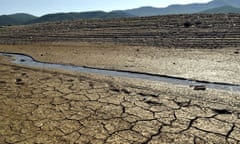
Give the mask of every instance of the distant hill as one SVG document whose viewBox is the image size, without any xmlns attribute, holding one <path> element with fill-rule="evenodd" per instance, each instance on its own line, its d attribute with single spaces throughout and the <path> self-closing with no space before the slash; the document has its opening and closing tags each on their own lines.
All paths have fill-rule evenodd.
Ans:
<svg viewBox="0 0 240 144">
<path fill-rule="evenodd" d="M 28 22 L 37 18 L 37 17 L 34 16 L 29 14 L 21 13 L 17 13 L 19 14 L 5 15 L 0 16 L 0 25 L 2 26 L 13 25 L 17 25 L 22 24 Z"/>
<path fill-rule="evenodd" d="M 240 13 L 240 8 L 236 8 L 232 6 L 222 6 L 224 7 L 215 8 L 207 10 L 200 12 L 201 13 L 207 13 L 211 14 L 212 12 L 212 14 L 217 13 Z"/>
<path fill-rule="evenodd" d="M 165 8 L 144 7 L 143 7 L 135 9 L 132 9 L 124 11 L 125 12 L 132 15 L 139 16 L 153 16 L 157 15 L 176 14 L 188 14 L 201 12 L 210 9 L 218 8 L 220 7 L 227 6 L 240 7 L 240 0 L 213 0 L 212 2 L 199 4 L 198 3 L 183 5 L 171 5 Z"/>
<path fill-rule="evenodd" d="M 8 15 L 9 17 L 17 21 L 17 22 L 21 24 L 21 23 L 25 23 L 35 19 L 38 17 L 28 14 L 23 13 L 20 13 L 16 14 Z"/>
<path fill-rule="evenodd" d="M 120 11 L 115 11 L 107 13 L 108 12 L 98 11 L 95 11 L 93 12 L 72 13 L 66 13 L 48 14 L 41 17 L 37 17 L 27 14 L 22 14 L 4 15 L 0 16 L 0 26 L 14 25 L 27 24 L 39 23 L 48 22 L 61 21 L 68 20 L 87 19 L 103 19 L 116 18 L 120 18 L 133 17 L 133 16 L 124 12 Z"/>
<path fill-rule="evenodd" d="M 115 11 L 107 13 L 108 12 L 98 11 L 93 11 L 95 12 L 91 12 L 73 13 L 63 13 L 51 14 L 45 15 L 39 18 L 33 20 L 27 23 L 31 24 L 34 23 L 50 22 L 59 21 L 69 20 L 86 19 L 102 19 L 117 18 L 132 17 L 132 15 L 126 13 L 121 11 Z"/>
<path fill-rule="evenodd" d="M 0 16 L 0 26 L 12 25 L 29 24 L 48 22 L 63 21 L 67 20 L 90 19 L 98 19 L 121 18 L 131 17 L 146 16 L 166 15 L 171 14 L 182 14 L 205 13 L 240 13 L 239 11 L 240 7 L 240 0 L 213 0 L 207 3 L 196 3 L 184 5 L 171 5 L 165 8 L 145 7 L 138 8 L 134 9 L 118 11 L 106 12 L 102 11 L 84 12 L 76 13 L 78 12 L 70 13 L 64 13 L 48 14 L 41 17 L 36 17 L 32 15 L 22 13 L 10 15 L 4 15 Z"/>
<path fill-rule="evenodd" d="M 2 15 L 1 17 L 0 15 L 0 25 L 3 26 L 10 25 L 14 25 L 18 23 L 17 21 L 6 15 Z"/>
</svg>

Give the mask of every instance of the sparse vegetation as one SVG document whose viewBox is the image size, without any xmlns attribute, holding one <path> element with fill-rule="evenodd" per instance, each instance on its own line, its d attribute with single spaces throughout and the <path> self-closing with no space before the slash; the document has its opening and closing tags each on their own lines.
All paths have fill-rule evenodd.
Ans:
<svg viewBox="0 0 240 144">
<path fill-rule="evenodd" d="M 199 20 L 197 20 L 196 22 L 195 20 L 195 25 L 198 26 L 199 26 L 203 23 Z"/>
<path fill-rule="evenodd" d="M 184 22 L 184 27 L 187 28 L 191 27 L 192 25 L 192 23 L 188 21 Z"/>
</svg>

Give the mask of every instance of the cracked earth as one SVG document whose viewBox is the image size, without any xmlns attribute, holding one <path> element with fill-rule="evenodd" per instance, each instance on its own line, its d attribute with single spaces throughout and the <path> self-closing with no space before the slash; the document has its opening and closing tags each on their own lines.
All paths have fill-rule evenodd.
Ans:
<svg viewBox="0 0 240 144">
<path fill-rule="evenodd" d="M 69 143 L 73 144 L 94 143 L 147 143 L 151 144 L 166 143 L 180 143 L 184 144 L 189 143 L 201 144 L 210 143 L 230 143 L 234 144 L 240 143 L 240 109 L 239 94 L 224 93 L 219 95 L 208 92 L 209 96 L 204 92 L 197 92 L 177 93 L 170 90 L 162 89 L 149 89 L 134 85 L 126 85 L 120 82 L 99 80 L 79 75 L 73 75 L 56 72 L 26 68 L 5 64 L 0 64 L 0 143 L 16 143 L 20 144 L 29 143 Z"/>
</svg>

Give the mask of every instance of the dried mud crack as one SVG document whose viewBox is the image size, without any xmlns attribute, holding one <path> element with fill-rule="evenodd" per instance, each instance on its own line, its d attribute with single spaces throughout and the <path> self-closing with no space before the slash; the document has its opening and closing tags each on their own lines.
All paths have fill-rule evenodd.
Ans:
<svg viewBox="0 0 240 144">
<path fill-rule="evenodd" d="M 70 143 L 74 144 L 91 143 L 147 143 L 151 144 L 158 143 L 193 143 L 197 144 L 208 143 L 240 143 L 240 125 L 239 112 L 240 103 L 236 100 L 240 97 L 233 95 L 230 100 L 226 100 L 227 98 L 214 95 L 210 97 L 204 97 L 201 92 L 197 96 L 197 92 L 186 95 L 154 89 L 148 89 L 133 85 L 127 85 L 120 83 L 88 78 L 83 76 L 77 76 L 55 72 L 43 71 L 20 67 L 4 64 L 0 64 L 0 143 Z"/>
</svg>

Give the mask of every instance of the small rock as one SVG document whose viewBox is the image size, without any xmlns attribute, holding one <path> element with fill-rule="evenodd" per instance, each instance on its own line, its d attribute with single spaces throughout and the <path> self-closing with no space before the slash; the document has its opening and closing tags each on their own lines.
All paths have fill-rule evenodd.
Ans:
<svg viewBox="0 0 240 144">
<path fill-rule="evenodd" d="M 22 82 L 22 79 L 18 78 L 16 78 L 15 83 L 17 85 L 24 85 L 24 82 Z"/>
<path fill-rule="evenodd" d="M 234 54 L 239 54 L 239 52 L 237 51 L 235 51 Z"/>
<path fill-rule="evenodd" d="M 21 59 L 20 62 L 25 62 L 25 60 L 23 59 Z"/>
<path fill-rule="evenodd" d="M 224 109 L 212 109 L 215 113 L 220 114 L 232 114 L 232 112 L 228 110 Z"/>
<path fill-rule="evenodd" d="M 202 90 L 202 91 L 206 90 L 206 86 L 202 85 L 196 85 L 198 86 L 193 86 L 194 88 L 192 89 L 199 91 L 197 90 Z"/>
<path fill-rule="evenodd" d="M 15 68 L 12 69 L 16 71 L 20 70 L 20 68 L 19 67 L 15 67 Z"/>
<path fill-rule="evenodd" d="M 0 81 L 0 84 L 5 84 L 7 82 L 3 81 Z"/>
<path fill-rule="evenodd" d="M 149 100 L 147 100 L 146 103 L 150 105 L 161 105 L 163 104 L 157 101 Z"/>
<path fill-rule="evenodd" d="M 205 144 L 206 142 L 206 141 L 199 137 L 195 137 L 194 139 L 194 143 L 199 144 Z"/>
<path fill-rule="evenodd" d="M 129 89 L 123 88 L 121 91 L 126 94 L 130 94 L 131 93 Z"/>
<path fill-rule="evenodd" d="M 20 74 L 23 76 L 24 76 L 28 75 L 25 73 Z"/>
<path fill-rule="evenodd" d="M 22 79 L 18 78 L 16 78 L 15 82 L 18 83 L 18 82 L 22 82 Z"/>
<path fill-rule="evenodd" d="M 73 79 L 69 79 L 69 80 L 66 81 L 68 82 L 73 82 L 74 80 Z"/>
<path fill-rule="evenodd" d="M 183 107 L 188 107 L 190 105 L 191 101 L 189 100 L 190 101 L 180 102 L 175 102 L 178 106 Z"/>
<path fill-rule="evenodd" d="M 137 93 L 141 96 L 148 96 L 148 94 L 140 92 L 141 93 Z"/>
<path fill-rule="evenodd" d="M 20 131 L 23 135 L 24 133 L 25 135 L 26 131 L 25 129 L 21 129 Z"/>
<path fill-rule="evenodd" d="M 117 92 L 121 92 L 121 90 L 116 88 L 114 88 L 110 90 L 113 90 L 111 91 Z"/>
<path fill-rule="evenodd" d="M 42 127 L 43 125 L 43 123 L 39 122 L 35 123 L 35 126 L 38 127 Z"/>
</svg>

